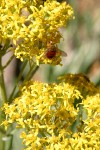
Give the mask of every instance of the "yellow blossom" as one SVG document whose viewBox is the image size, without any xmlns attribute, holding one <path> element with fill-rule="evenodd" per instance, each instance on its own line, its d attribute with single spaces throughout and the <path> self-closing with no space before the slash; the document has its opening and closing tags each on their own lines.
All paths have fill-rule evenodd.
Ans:
<svg viewBox="0 0 100 150">
<path fill-rule="evenodd" d="M 21 128 L 25 128 L 25 131 L 21 133 L 21 138 L 23 138 L 23 141 L 26 146 L 25 150 L 41 149 L 52 150 L 59 149 L 57 150 L 66 149 L 70 150 L 74 149 L 76 150 L 85 149 L 89 150 L 90 149 L 99 150 L 100 144 L 100 90 L 93 85 L 84 75 L 80 74 L 73 75 L 72 73 L 61 78 L 61 82 L 57 84 L 55 83 L 50 84 L 37 82 L 38 81 L 31 81 L 26 83 L 21 89 L 21 95 L 13 101 L 11 105 L 5 104 L 3 108 L 6 116 L 6 120 L 2 124 L 6 127 L 14 122 L 17 122 L 17 127 Z M 88 86 L 85 88 L 86 84 Z"/>
<path fill-rule="evenodd" d="M 55 0 L 48 0 L 44 2 L 43 0 L 31 0 L 33 1 L 25 0 L 15 0 L 17 1 L 9 0 L 11 1 L 6 0 L 2 0 L 0 6 L 0 34 L 1 38 L 5 40 L 5 41 L 9 38 L 12 43 L 13 47 L 11 47 L 11 50 L 13 50 L 16 57 L 20 59 L 22 61 L 25 59 L 31 59 L 35 58 L 37 63 L 38 62 L 47 64 L 51 64 L 55 65 L 60 64 L 61 60 L 61 55 L 59 54 L 58 53 L 54 59 L 49 59 L 45 57 L 44 58 L 45 53 L 47 50 L 47 44 L 51 41 L 55 44 L 59 43 L 61 36 L 59 29 L 60 27 L 65 26 L 69 19 L 73 18 L 73 11 L 72 7 L 67 4 L 66 2 L 60 3 Z"/>
</svg>

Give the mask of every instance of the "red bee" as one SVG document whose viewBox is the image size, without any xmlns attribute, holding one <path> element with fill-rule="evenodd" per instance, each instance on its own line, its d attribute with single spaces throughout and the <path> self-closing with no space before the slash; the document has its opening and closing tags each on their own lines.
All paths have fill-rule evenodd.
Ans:
<svg viewBox="0 0 100 150">
<path fill-rule="evenodd" d="M 51 42 L 47 44 L 47 50 L 45 54 L 45 56 L 49 59 L 51 59 L 55 57 L 58 51 L 60 52 L 62 56 L 67 56 L 67 54 L 65 52 L 58 49 L 57 46 L 56 46 Z"/>
</svg>

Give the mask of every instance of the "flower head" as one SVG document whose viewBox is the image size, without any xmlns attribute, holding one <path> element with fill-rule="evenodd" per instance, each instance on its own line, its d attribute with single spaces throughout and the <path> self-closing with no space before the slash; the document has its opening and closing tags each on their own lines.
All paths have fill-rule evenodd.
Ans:
<svg viewBox="0 0 100 150">
<path fill-rule="evenodd" d="M 55 44 L 59 43 L 61 36 L 60 31 L 59 33 L 59 28 L 66 25 L 66 23 L 69 19 L 73 17 L 73 8 L 64 2 L 60 4 L 60 3 L 55 0 L 48 0 L 44 3 L 43 0 L 35 0 L 31 1 L 27 0 L 26 1 L 22 0 L 18 0 L 16 1 L 10 0 L 10 3 L 6 0 L 2 0 L 0 7 L 1 16 L 0 17 L 0 34 L 3 39 L 9 39 L 11 40 L 13 44 L 13 48 L 11 48 L 14 52 L 17 58 L 21 59 L 22 61 L 25 59 L 31 59 L 35 58 L 38 62 L 42 63 L 59 64 L 61 60 L 60 55 L 56 55 L 55 59 L 49 60 L 48 58 L 44 57 L 44 55 L 47 50 L 47 44 L 51 41 Z M 58 59 L 58 61 L 55 60 Z"/>
<path fill-rule="evenodd" d="M 73 149 L 81 149 L 94 148 L 98 149 L 100 145 L 99 143 L 100 133 L 100 107 L 99 109 L 100 101 L 100 92 L 89 80 L 86 89 L 85 88 L 87 81 L 82 75 L 74 75 L 67 74 L 68 82 L 63 81 L 58 84 L 54 83 L 50 84 L 37 82 L 38 81 L 32 82 L 34 81 L 27 82 L 21 89 L 21 95 L 15 99 L 13 103 L 9 105 L 7 104 L 4 105 L 3 109 L 6 115 L 6 119 L 3 123 L 6 127 L 14 122 L 17 122 L 17 127 L 26 129 L 21 135 L 21 137 L 26 146 L 26 150 L 31 149 L 31 150 L 36 149 L 58 149 L 58 150 L 67 148 L 68 150 Z M 78 79 L 79 81 L 73 84 L 75 77 L 79 77 Z M 92 85 L 92 90 L 91 88 Z M 72 78 L 73 75 L 73 79 Z"/>
</svg>

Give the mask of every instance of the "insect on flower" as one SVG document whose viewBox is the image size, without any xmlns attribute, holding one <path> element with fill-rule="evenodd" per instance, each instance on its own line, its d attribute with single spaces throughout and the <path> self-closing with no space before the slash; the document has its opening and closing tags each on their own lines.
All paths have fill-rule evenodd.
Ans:
<svg viewBox="0 0 100 150">
<path fill-rule="evenodd" d="M 45 56 L 49 59 L 51 59 L 55 57 L 58 52 L 59 52 L 61 56 L 65 56 L 66 58 L 67 54 L 66 52 L 65 54 L 65 52 L 58 49 L 57 46 L 56 46 L 50 41 L 51 42 L 47 44 L 47 52 L 46 50 Z"/>
</svg>

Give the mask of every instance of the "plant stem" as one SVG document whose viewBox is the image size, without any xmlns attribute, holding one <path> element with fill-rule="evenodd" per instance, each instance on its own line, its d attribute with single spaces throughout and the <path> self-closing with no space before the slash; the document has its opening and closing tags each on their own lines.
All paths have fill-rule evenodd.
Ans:
<svg viewBox="0 0 100 150">
<path fill-rule="evenodd" d="M 1 103 L 0 106 L 3 106 L 4 103 L 7 102 L 7 94 L 6 93 L 5 81 L 4 81 L 4 70 L 2 65 L 2 55 L 0 56 L 0 94 L 1 94 Z M 0 128 L 0 131 L 1 133 L 0 133 L 0 137 L 2 139 L 3 138 L 3 134 L 5 134 L 3 129 L 3 130 Z M 0 147 L 2 147 L 2 150 L 5 150 L 5 142 L 3 140 Z M 2 132 L 1 131 L 2 131 Z M 1 141 L 1 140 L 0 141 Z"/>
<path fill-rule="evenodd" d="M 10 138 L 10 144 L 8 150 L 12 150 L 13 139 L 13 135 L 10 135 L 11 140 Z"/>
<path fill-rule="evenodd" d="M 8 61 L 3 67 L 3 69 L 7 67 L 13 59 L 15 56 L 13 54 Z"/>
<path fill-rule="evenodd" d="M 0 57 L 0 88 L 2 101 L 2 105 L 4 102 L 7 102 L 7 96 L 5 84 L 4 77 L 4 72 L 2 64 L 2 57 Z"/>
<path fill-rule="evenodd" d="M 0 128 L 0 133 L 5 134 L 6 134 L 6 131 L 2 128 Z"/>
<path fill-rule="evenodd" d="M 35 64 L 33 64 L 26 76 L 24 82 L 25 82 L 31 79 L 32 77 L 39 68 L 40 67 Z"/>
<path fill-rule="evenodd" d="M 16 89 L 18 86 L 18 84 L 22 76 L 22 75 L 27 63 L 27 61 L 25 61 L 22 68 L 17 80 L 15 84 L 15 86 L 8 100 L 9 103 L 11 103 L 13 99 L 14 98 L 18 95 L 19 91 L 16 92 L 16 95 L 15 93 Z M 23 84 L 27 81 L 30 80 L 37 70 L 38 70 L 39 66 L 38 66 L 35 64 L 33 64 L 27 74 L 25 78 L 25 79 L 22 84 Z"/>
<path fill-rule="evenodd" d="M 23 64 L 21 71 L 16 81 L 15 86 L 13 89 L 13 90 L 8 100 L 8 101 L 10 104 L 13 100 L 16 89 L 21 78 L 24 70 L 27 64 L 27 62 L 26 60 Z"/>
<path fill-rule="evenodd" d="M 30 80 L 38 69 L 40 67 L 35 64 L 33 64 L 30 69 L 25 78 L 22 84 L 24 85 L 24 83 Z M 16 98 L 18 95 L 18 91 L 15 96 Z"/>
</svg>

